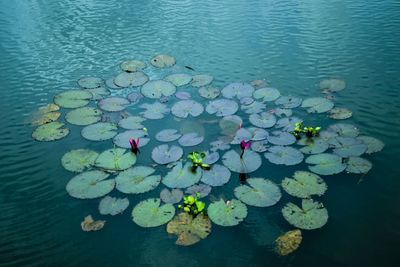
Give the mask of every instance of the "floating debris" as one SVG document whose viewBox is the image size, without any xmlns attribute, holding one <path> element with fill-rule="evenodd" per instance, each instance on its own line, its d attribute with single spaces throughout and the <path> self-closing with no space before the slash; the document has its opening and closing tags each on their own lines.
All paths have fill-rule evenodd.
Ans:
<svg viewBox="0 0 400 267">
<path fill-rule="evenodd" d="M 82 230 L 86 232 L 91 231 L 96 231 L 101 230 L 104 226 L 106 222 L 107 221 L 101 220 L 94 221 L 91 215 L 89 215 L 84 218 L 84 221 L 81 222 L 81 226 Z"/>
<path fill-rule="evenodd" d="M 300 245 L 302 241 L 302 238 L 301 231 L 298 229 L 295 230 L 287 232 L 277 238 L 275 242 L 276 244 L 276 249 L 279 255 L 284 256 L 285 256 L 297 250 Z"/>
</svg>

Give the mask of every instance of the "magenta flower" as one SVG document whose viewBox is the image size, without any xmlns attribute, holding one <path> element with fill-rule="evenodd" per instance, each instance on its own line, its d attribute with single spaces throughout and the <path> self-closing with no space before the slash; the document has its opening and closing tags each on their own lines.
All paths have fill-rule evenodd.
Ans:
<svg viewBox="0 0 400 267">
<path fill-rule="evenodd" d="M 244 140 L 243 139 L 240 143 L 241 151 L 240 157 L 242 158 L 243 155 L 245 150 L 249 149 L 251 145 L 251 140 L 247 141 L 247 142 Z"/>
<path fill-rule="evenodd" d="M 139 146 L 140 139 L 138 138 L 136 139 L 138 140 L 136 140 L 132 138 L 129 141 L 129 142 L 131 146 L 131 152 L 135 154 L 136 156 L 138 152 L 139 153 L 140 153 Z"/>
</svg>

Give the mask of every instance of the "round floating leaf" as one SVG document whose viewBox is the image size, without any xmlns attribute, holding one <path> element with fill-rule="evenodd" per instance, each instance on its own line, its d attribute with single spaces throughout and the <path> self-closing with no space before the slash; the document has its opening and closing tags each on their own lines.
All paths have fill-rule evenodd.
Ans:
<svg viewBox="0 0 400 267">
<path fill-rule="evenodd" d="M 182 135 L 182 136 L 178 141 L 178 143 L 182 146 L 195 146 L 203 142 L 204 141 L 204 137 L 202 136 L 200 136 L 196 133 L 189 133 Z"/>
<path fill-rule="evenodd" d="M 59 112 L 50 112 L 44 113 L 40 112 L 36 114 L 34 114 L 35 118 L 33 119 L 32 124 L 34 126 L 38 126 L 52 122 L 57 120 L 61 115 L 61 113 Z"/>
<path fill-rule="evenodd" d="M 142 69 L 146 67 L 146 65 L 144 62 L 137 60 L 128 60 L 121 63 L 120 66 L 123 71 L 130 72 L 135 72 Z"/>
<path fill-rule="evenodd" d="M 295 143 L 296 141 L 296 139 L 291 133 L 279 131 L 273 131 L 267 138 L 270 143 L 275 145 L 284 146 L 291 145 Z"/>
<path fill-rule="evenodd" d="M 239 224 L 243 219 L 247 217 L 247 208 L 245 204 L 238 200 L 234 199 L 226 203 L 221 199 L 218 201 L 210 204 L 207 210 L 207 213 L 211 221 L 218 225 L 223 226 L 234 226 Z"/>
<path fill-rule="evenodd" d="M 167 81 L 173 84 L 178 87 L 186 85 L 190 83 L 192 79 L 192 78 L 190 75 L 186 74 L 171 74 L 164 78 Z"/>
<path fill-rule="evenodd" d="M 183 100 L 174 104 L 171 109 L 171 113 L 175 116 L 181 118 L 187 118 L 190 114 L 192 117 L 196 117 L 202 114 L 204 110 L 204 107 L 199 103 L 195 101 L 191 100 Z"/>
<path fill-rule="evenodd" d="M 148 119 L 161 119 L 165 117 L 165 115 L 169 113 L 170 111 L 170 109 L 164 104 L 157 102 L 152 103 L 154 104 L 150 104 L 146 103 L 141 105 L 140 108 L 142 108 L 146 110 L 140 113 L 144 116 L 142 117 L 144 117 Z"/>
<path fill-rule="evenodd" d="M 264 155 L 266 159 L 268 159 L 271 163 L 280 165 L 281 164 L 288 166 L 295 165 L 296 165 L 302 162 L 304 158 L 304 156 L 300 151 L 296 149 L 291 147 L 279 146 L 273 146 L 268 149 L 268 151 Z"/>
<path fill-rule="evenodd" d="M 51 122 L 40 126 L 35 129 L 32 134 L 32 136 L 35 140 L 40 141 L 51 141 L 58 140 L 63 138 L 69 134 L 69 129 L 65 128 L 63 128 L 65 124 L 60 122 L 54 121 L 56 122 Z"/>
<path fill-rule="evenodd" d="M 333 152 L 333 153 L 345 158 L 352 156 L 359 156 L 363 154 L 367 149 L 367 145 L 365 145 L 362 141 L 355 138 L 349 137 L 344 137 L 338 136 L 340 137 L 335 137 L 329 140 L 329 143 L 334 147 Z"/>
<path fill-rule="evenodd" d="M 381 141 L 373 137 L 365 136 L 360 136 L 356 138 L 364 142 L 367 146 L 367 148 L 366 153 L 369 154 L 381 151 L 384 147 L 384 143 Z"/>
<path fill-rule="evenodd" d="M 155 81 L 150 81 L 143 86 L 142 87 L 141 92 L 144 96 L 149 98 L 158 99 L 164 96 L 169 96 L 173 95 L 176 91 L 176 87 L 171 83 L 166 81 L 160 80 L 153 80 Z"/>
<path fill-rule="evenodd" d="M 205 154 L 206 155 L 204 159 L 203 158 L 203 163 L 210 165 L 211 165 L 217 162 L 220 158 L 220 156 L 218 152 L 214 152 L 206 151 Z"/>
<path fill-rule="evenodd" d="M 180 147 L 172 145 L 173 146 L 168 146 L 167 144 L 163 144 L 154 148 L 152 152 L 152 159 L 157 163 L 162 165 L 174 162 L 178 160 L 182 157 L 183 153 L 183 151 Z"/>
<path fill-rule="evenodd" d="M 347 172 L 360 174 L 361 173 L 367 173 L 372 167 L 372 163 L 369 161 L 365 159 L 358 157 L 349 157 L 349 158 L 347 162 L 347 166 L 346 170 Z"/>
<path fill-rule="evenodd" d="M 146 132 L 142 130 L 127 130 L 129 131 L 122 132 L 115 136 L 113 140 L 114 144 L 120 147 L 125 148 L 131 148 L 130 142 L 128 141 L 132 138 L 135 139 L 135 140 L 139 138 L 140 140 L 138 146 L 139 148 L 143 147 L 149 143 L 150 141 Z"/>
<path fill-rule="evenodd" d="M 75 150 L 72 150 L 63 155 L 62 159 L 61 160 L 62 166 L 67 170 L 73 172 L 82 172 L 92 167 L 93 166 L 95 161 L 98 156 L 98 153 L 94 151 L 86 149 L 79 149 Z"/>
<path fill-rule="evenodd" d="M 134 153 L 128 152 L 124 149 L 120 148 L 113 148 L 115 149 L 110 149 L 103 152 L 99 155 L 95 162 L 96 167 L 112 171 L 119 171 L 124 170 L 129 168 L 136 163 L 136 156 Z"/>
<path fill-rule="evenodd" d="M 259 168 L 261 166 L 262 162 L 261 157 L 257 153 L 250 150 L 245 150 L 243 155 L 241 159 L 239 153 L 234 150 L 230 150 L 224 154 L 222 158 L 223 164 L 231 170 L 231 171 L 239 173 L 249 173 L 253 172 Z"/>
<path fill-rule="evenodd" d="M 132 212 L 132 217 L 134 222 L 138 225 L 142 227 L 156 227 L 165 224 L 170 221 L 173 217 L 175 213 L 175 207 L 171 204 L 165 204 L 161 205 L 161 200 L 158 198 L 151 198 L 146 200 L 139 202 L 134 208 Z"/>
<path fill-rule="evenodd" d="M 336 92 L 345 89 L 346 85 L 345 81 L 338 79 L 325 79 L 320 82 L 320 89 L 323 90 L 327 90 L 330 92 Z"/>
<path fill-rule="evenodd" d="M 176 166 L 163 178 L 162 183 L 166 185 L 167 187 L 172 188 L 186 188 L 195 184 L 199 181 L 202 175 L 202 170 L 198 167 L 194 173 L 192 170 L 192 165 L 188 162 L 183 167 L 182 162 L 178 162 Z"/>
<path fill-rule="evenodd" d="M 230 99 L 235 98 L 240 99 L 244 97 L 251 97 L 253 94 L 254 90 L 253 86 L 247 83 L 242 83 L 236 82 L 238 83 L 232 83 L 226 86 L 222 89 L 222 94 L 225 98 L 229 98 Z"/>
<path fill-rule="evenodd" d="M 101 78 L 93 77 L 83 77 L 78 80 L 78 85 L 82 87 L 87 89 L 91 89 L 95 88 L 100 87 L 103 85 L 103 81 Z"/>
<path fill-rule="evenodd" d="M 219 127 L 221 128 L 222 132 L 222 134 L 227 135 L 234 135 L 241 127 L 243 122 L 241 118 L 239 116 L 233 115 L 229 115 L 231 116 L 226 116 L 222 118 L 219 122 Z"/>
<path fill-rule="evenodd" d="M 147 75 L 142 72 L 138 71 L 139 72 L 123 72 L 117 75 L 114 80 L 115 85 L 116 85 L 121 88 L 130 87 L 130 86 L 135 87 L 141 86 L 146 83 L 149 79 Z"/>
<path fill-rule="evenodd" d="M 141 123 L 147 120 L 139 116 L 130 116 L 128 117 L 123 119 L 118 122 L 118 126 L 125 129 L 132 130 L 143 129 L 144 127 Z"/>
<path fill-rule="evenodd" d="M 104 98 L 105 97 L 110 95 L 112 93 L 109 90 L 103 87 L 97 87 L 99 88 L 90 89 L 86 89 L 83 91 L 86 91 L 92 94 L 92 100 L 96 100 L 96 101 Z"/>
<path fill-rule="evenodd" d="M 152 175 L 155 171 L 153 168 L 144 166 L 136 166 L 128 169 L 122 172 L 115 178 L 116 184 L 116 189 L 123 193 L 130 194 L 138 194 L 150 191 L 156 188 L 159 184 L 161 180 L 161 175 Z"/>
<path fill-rule="evenodd" d="M 174 57 L 168 55 L 160 54 L 151 59 L 150 63 L 155 67 L 160 68 L 166 68 L 171 67 L 176 64 L 176 61 Z"/>
<path fill-rule="evenodd" d="M 270 88 L 266 87 L 267 88 L 261 88 L 255 91 L 253 95 L 254 98 L 257 99 L 262 99 L 262 101 L 273 101 L 277 100 L 280 96 L 280 91 L 274 88 Z"/>
<path fill-rule="evenodd" d="M 83 126 L 95 123 L 100 121 L 101 119 L 102 113 L 103 112 L 98 109 L 91 107 L 81 107 L 83 108 L 78 108 L 70 111 L 66 114 L 65 118 L 67 122 L 71 124 Z"/>
<path fill-rule="evenodd" d="M 200 181 L 211 186 L 221 186 L 227 183 L 229 180 L 231 176 L 231 171 L 230 173 L 229 169 L 222 165 L 216 164 L 212 166 L 210 170 L 206 171 L 203 172 L 203 175 Z"/>
<path fill-rule="evenodd" d="M 256 152 L 263 153 L 261 152 L 266 152 L 268 148 L 267 143 L 268 145 L 268 141 L 266 140 L 261 140 L 263 141 L 258 141 L 252 142 L 251 147 L 252 150 Z"/>
<path fill-rule="evenodd" d="M 160 198 L 163 202 L 168 203 L 175 204 L 180 202 L 183 197 L 183 192 L 179 189 L 171 189 L 171 192 L 168 188 L 164 188 L 160 193 Z"/>
<path fill-rule="evenodd" d="M 101 197 L 107 194 L 113 190 L 115 185 L 115 180 L 113 179 L 104 180 L 109 177 L 109 174 L 98 170 L 84 172 L 74 177 L 67 183 L 66 188 L 67 192 L 73 197 L 81 199 L 91 199 Z"/>
<path fill-rule="evenodd" d="M 341 172 L 346 168 L 346 164 L 342 163 L 342 158 L 337 155 L 333 154 L 325 153 L 321 153 L 323 154 L 312 155 L 308 157 L 305 161 L 307 164 L 312 164 L 312 166 L 307 167 L 313 172 L 322 175 L 331 175 L 336 174 Z"/>
<path fill-rule="evenodd" d="M 265 110 L 266 106 L 263 102 L 255 101 L 254 102 L 248 105 L 242 105 L 241 109 L 247 114 L 253 114 L 263 112 Z"/>
<path fill-rule="evenodd" d="M 198 91 L 200 96 L 205 98 L 208 99 L 213 99 L 217 98 L 220 94 L 220 90 L 218 88 L 210 86 L 206 87 L 200 87 Z"/>
<path fill-rule="evenodd" d="M 251 127 L 247 130 L 251 133 L 252 137 L 251 140 L 255 141 L 259 141 L 267 139 L 269 135 L 267 131 L 266 130 L 254 127 Z"/>
<path fill-rule="evenodd" d="M 275 101 L 275 104 L 282 107 L 283 108 L 287 109 L 291 109 L 299 107 L 302 103 L 302 98 L 289 96 L 281 96 L 280 98 Z"/>
<path fill-rule="evenodd" d="M 194 87 L 202 87 L 208 85 L 213 81 L 213 77 L 209 75 L 194 75 L 192 78 L 191 86 L 192 85 Z"/>
<path fill-rule="evenodd" d="M 306 108 L 308 113 L 323 113 L 328 111 L 332 109 L 334 106 L 333 102 L 325 98 L 319 97 L 314 97 L 312 98 L 308 98 L 304 100 L 301 107 Z"/>
<path fill-rule="evenodd" d="M 174 141 L 180 138 L 182 135 L 178 133 L 179 132 L 175 129 L 166 129 L 157 133 L 155 137 L 156 139 L 157 140 L 161 142 L 169 142 Z"/>
<path fill-rule="evenodd" d="M 292 109 L 286 108 L 275 108 L 275 109 L 268 111 L 273 114 L 274 114 L 279 117 L 284 117 L 282 116 L 288 117 L 292 116 L 293 112 Z"/>
<path fill-rule="evenodd" d="M 221 151 L 230 149 L 230 145 L 220 140 L 212 142 L 210 144 L 212 148 L 211 147 L 211 151 L 214 151 L 221 150 Z"/>
<path fill-rule="evenodd" d="M 322 196 L 325 192 L 327 190 L 327 186 L 323 179 L 319 176 L 315 174 L 309 172 L 303 171 L 296 171 L 293 176 L 293 179 L 286 177 L 282 182 L 282 186 L 285 191 L 289 194 L 296 197 L 303 198 L 309 198 L 314 195 Z"/>
<path fill-rule="evenodd" d="M 251 114 L 249 117 L 249 121 L 254 125 L 257 127 L 264 128 L 270 128 L 274 126 L 276 122 L 276 118 L 274 115 L 267 112 L 263 112 L 259 114 Z"/>
<path fill-rule="evenodd" d="M 167 224 L 167 232 L 170 234 L 174 234 L 178 236 L 176 243 L 177 245 L 186 246 L 192 245 L 198 242 L 202 239 L 204 239 L 210 234 L 211 230 L 211 222 L 206 215 L 200 214 L 195 217 L 187 213 L 183 212 L 178 214 L 174 219 Z"/>
<path fill-rule="evenodd" d="M 319 154 L 324 152 L 329 148 L 329 144 L 325 141 L 321 139 L 313 140 L 315 139 L 309 139 L 307 138 L 303 140 L 307 140 L 306 146 L 300 149 L 301 152 L 305 154 Z"/>
<path fill-rule="evenodd" d="M 54 97 L 54 103 L 61 107 L 66 108 L 76 108 L 86 106 L 92 98 L 92 94 L 91 93 L 84 90 L 68 90 L 70 91 L 66 91 L 59 94 Z"/>
<path fill-rule="evenodd" d="M 120 89 L 122 88 L 118 86 L 114 83 L 114 79 L 116 78 L 112 77 L 108 79 L 105 82 L 106 86 L 111 89 Z"/>
<path fill-rule="evenodd" d="M 132 103 L 130 104 L 135 104 L 139 102 L 143 97 L 144 99 L 144 96 L 139 92 L 134 92 L 130 93 L 127 97 L 127 99 Z"/>
<path fill-rule="evenodd" d="M 346 108 L 338 108 L 336 107 L 329 111 L 329 117 L 333 119 L 334 119 L 342 120 L 350 118 L 352 115 L 352 111 Z"/>
<path fill-rule="evenodd" d="M 206 111 L 210 114 L 214 114 L 217 116 L 224 116 L 233 115 L 239 109 L 238 105 L 235 101 L 224 99 L 220 99 L 218 100 L 214 100 L 209 103 L 206 107 Z"/>
<path fill-rule="evenodd" d="M 113 215 L 121 214 L 129 205 L 129 200 L 126 198 L 116 198 L 108 196 L 106 196 L 100 201 L 99 206 L 99 210 L 100 214 L 105 215 L 110 215 L 115 216 Z"/>
<path fill-rule="evenodd" d="M 328 128 L 328 131 L 330 131 L 340 136 L 351 137 L 357 137 L 359 134 L 359 129 L 353 125 L 349 124 L 339 123 L 332 125 Z"/>
<path fill-rule="evenodd" d="M 253 104 L 255 100 L 251 97 L 242 97 L 244 98 L 240 98 L 240 104 L 244 106 L 247 106 L 252 104 L 252 102 Z"/>
<path fill-rule="evenodd" d="M 115 124 L 106 122 L 100 122 L 95 124 L 94 124 L 84 127 L 81 132 L 82 135 L 85 139 L 93 141 L 101 141 L 113 138 L 117 133 L 117 127 Z"/>
<path fill-rule="evenodd" d="M 187 188 L 185 192 L 185 194 L 194 196 L 198 196 L 196 195 L 199 194 L 199 197 L 202 198 L 208 196 L 211 191 L 211 186 L 204 184 L 199 184 L 197 185 L 193 185 Z"/>
<path fill-rule="evenodd" d="M 299 118 L 295 117 L 290 117 L 292 118 L 282 118 L 278 120 L 275 126 L 275 128 L 279 128 L 283 131 L 287 132 L 291 132 L 294 131 L 296 123 L 300 123 L 304 121 L 303 120 Z"/>
<path fill-rule="evenodd" d="M 328 211 L 324 208 L 323 204 L 318 202 L 311 199 L 302 199 L 302 209 L 293 203 L 289 203 L 282 209 L 282 213 L 285 219 L 292 225 L 298 228 L 307 230 L 311 230 L 320 228 L 326 224 L 328 220 Z"/>
<path fill-rule="evenodd" d="M 267 207 L 275 205 L 279 201 L 281 197 L 281 192 L 279 188 L 276 184 L 269 180 L 262 178 L 250 178 L 245 181 L 250 185 L 243 184 L 239 186 L 234 189 L 234 193 L 237 198 L 243 202 L 248 205 L 259 207 Z"/>
<path fill-rule="evenodd" d="M 177 92 L 175 93 L 175 97 L 181 100 L 187 100 L 191 98 L 191 94 L 189 92 L 179 91 L 181 92 Z"/>
<path fill-rule="evenodd" d="M 130 102 L 130 101 L 125 98 L 119 97 L 111 97 L 107 98 L 100 100 L 98 105 L 102 110 L 112 112 L 121 111 L 125 109 L 128 104 L 129 106 Z"/>
<path fill-rule="evenodd" d="M 248 141 L 252 139 L 252 133 L 248 130 L 244 128 L 240 128 L 236 133 L 232 141 L 231 140 L 231 144 L 240 144 L 242 140 L 247 141 Z"/>
</svg>

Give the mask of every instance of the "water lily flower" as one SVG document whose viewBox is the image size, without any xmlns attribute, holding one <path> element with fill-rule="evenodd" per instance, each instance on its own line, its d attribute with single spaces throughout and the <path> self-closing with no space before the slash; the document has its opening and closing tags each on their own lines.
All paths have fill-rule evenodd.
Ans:
<svg viewBox="0 0 400 267">
<path fill-rule="evenodd" d="M 130 138 L 129 143 L 130 141 L 131 148 L 131 152 L 135 154 L 136 156 L 138 152 L 139 153 L 140 153 L 139 146 L 140 139 L 138 137 L 137 140 L 135 140 L 132 138 Z"/>
<path fill-rule="evenodd" d="M 249 149 L 251 145 L 251 140 L 247 141 L 243 140 L 240 142 L 241 152 L 240 157 L 242 158 L 243 155 L 245 150 Z"/>
</svg>

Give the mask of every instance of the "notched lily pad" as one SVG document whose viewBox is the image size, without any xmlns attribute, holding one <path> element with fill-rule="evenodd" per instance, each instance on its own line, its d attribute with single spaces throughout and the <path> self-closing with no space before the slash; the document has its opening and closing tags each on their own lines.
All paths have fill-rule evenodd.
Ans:
<svg viewBox="0 0 400 267">
<path fill-rule="evenodd" d="M 106 196 L 100 201 L 99 206 L 99 210 L 100 214 L 105 215 L 112 215 L 112 216 L 123 213 L 123 212 L 129 205 L 129 200 L 126 198 L 116 198 L 108 196 Z"/>
<path fill-rule="evenodd" d="M 128 152 L 124 149 L 120 148 L 116 148 L 112 149 L 109 149 L 101 153 L 98 157 L 95 162 L 95 166 L 106 170 L 115 171 L 119 171 L 127 169 L 136 163 L 136 157 L 134 153 Z"/>
<path fill-rule="evenodd" d="M 270 128 L 274 126 L 276 122 L 276 118 L 274 115 L 267 112 L 263 112 L 259 114 L 251 114 L 249 118 L 250 121 L 254 126 L 262 128 Z"/>
<path fill-rule="evenodd" d="M 302 98 L 290 96 L 280 96 L 275 102 L 275 104 L 282 107 L 283 108 L 287 109 L 291 109 L 299 107 L 302 103 Z"/>
<path fill-rule="evenodd" d="M 196 133 L 189 133 L 182 135 L 182 136 L 178 141 L 178 143 L 182 146 L 195 146 L 203 142 L 204 141 L 204 137 L 199 135 Z"/>
<path fill-rule="evenodd" d="M 69 90 L 63 92 L 59 94 L 54 97 L 54 103 L 61 107 L 66 108 L 77 108 L 85 106 L 89 103 L 92 98 L 92 94 L 89 92 L 82 90 Z"/>
<path fill-rule="evenodd" d="M 157 102 L 155 102 L 151 104 L 146 103 L 141 105 L 140 108 L 146 109 L 144 111 L 140 113 L 144 117 L 148 119 L 160 119 L 164 118 L 168 113 L 169 115 L 170 110 L 167 106 L 167 105 Z"/>
<path fill-rule="evenodd" d="M 223 155 L 222 160 L 223 164 L 231 170 L 231 171 L 239 173 L 250 173 L 255 171 L 261 166 L 262 162 L 260 155 L 259 156 L 256 152 L 249 150 L 245 150 L 243 155 L 244 156 L 240 157 L 239 153 L 234 150 L 230 150 Z"/>
<path fill-rule="evenodd" d="M 235 199 L 226 202 L 221 199 L 219 201 L 211 203 L 207 209 L 207 213 L 211 221 L 218 225 L 223 226 L 234 226 L 239 224 L 243 219 L 247 217 L 247 206 L 240 201 Z"/>
<path fill-rule="evenodd" d="M 329 111 L 329 117 L 333 119 L 342 120 L 350 118 L 352 115 L 352 111 L 346 108 L 340 108 L 336 107 Z"/>
<path fill-rule="evenodd" d="M 128 99 L 120 97 L 109 97 L 99 101 L 99 108 L 105 111 L 111 112 L 115 112 L 124 110 L 126 107 L 126 106 L 130 104 L 130 102 Z"/>
<path fill-rule="evenodd" d="M 337 135 L 347 137 L 357 137 L 359 134 L 359 129 L 353 125 L 344 123 L 336 123 L 338 124 L 331 125 L 327 130 L 336 134 Z"/>
<path fill-rule="evenodd" d="M 165 204 L 161 205 L 161 200 L 158 198 L 149 198 L 151 199 L 144 200 L 138 203 L 134 208 L 132 212 L 132 218 L 134 222 L 138 225 L 142 227 L 155 227 L 160 226 L 167 223 L 173 218 L 175 213 L 175 207 L 171 204 Z"/>
<path fill-rule="evenodd" d="M 117 133 L 117 127 L 115 124 L 106 122 L 100 122 L 90 125 L 89 125 L 83 128 L 81 132 L 82 137 L 83 137 L 88 140 L 95 141 L 101 141 L 110 139 L 114 137 Z"/>
<path fill-rule="evenodd" d="M 336 79 L 325 79 L 320 82 L 320 89 L 322 90 L 326 90 L 329 92 L 335 92 L 343 90 L 346 86 L 346 84 L 344 80 Z"/>
<path fill-rule="evenodd" d="M 265 158 L 268 159 L 271 163 L 280 165 L 281 164 L 288 166 L 295 165 L 296 165 L 302 162 L 304 158 L 304 156 L 300 151 L 296 149 L 291 147 L 279 146 L 273 146 L 268 149 L 268 152 L 264 153 Z"/>
<path fill-rule="evenodd" d="M 94 221 L 91 215 L 89 215 L 84 218 L 84 221 L 81 222 L 81 229 L 86 232 L 91 231 L 96 231 L 101 230 L 104 226 L 106 222 L 105 220 L 98 220 Z"/>
<path fill-rule="evenodd" d="M 186 85 L 190 83 L 192 79 L 192 78 L 190 75 L 186 74 L 171 74 L 164 78 L 167 81 L 173 84 L 178 87 Z"/>
<path fill-rule="evenodd" d="M 153 168 L 145 166 L 136 166 L 123 171 L 115 178 L 116 184 L 116 189 L 121 192 L 127 194 L 138 194 L 150 191 L 156 188 L 159 184 L 161 180 L 161 175 L 151 175 L 156 171 Z"/>
<path fill-rule="evenodd" d="M 98 156 L 98 153 L 94 151 L 87 149 L 79 149 L 75 150 L 72 150 L 64 154 L 62 158 L 61 159 L 62 166 L 67 170 L 73 172 L 82 172 L 92 167 L 93 166 L 95 161 Z"/>
<path fill-rule="evenodd" d="M 303 199 L 301 208 L 296 205 L 292 203 L 288 203 L 282 210 L 282 213 L 284 217 L 289 223 L 298 228 L 306 230 L 310 230 L 317 229 L 323 227 L 327 223 L 328 219 L 328 213 L 326 209 L 323 204 L 318 202 L 311 199 Z"/>
<path fill-rule="evenodd" d="M 103 196 L 107 194 L 113 190 L 115 185 L 115 179 L 110 179 L 106 180 L 109 176 L 109 174 L 98 170 L 89 171 L 79 174 L 71 179 L 66 185 L 66 189 L 70 196 L 80 199 L 89 199 L 98 198 Z"/>
<path fill-rule="evenodd" d="M 194 75 L 192 78 L 192 80 L 191 85 L 194 87 L 202 87 L 208 85 L 213 81 L 213 77 L 209 75 L 206 75 L 203 74 L 199 75 Z"/>
<path fill-rule="evenodd" d="M 259 207 L 267 207 L 275 205 L 280 199 L 282 195 L 278 185 L 269 180 L 262 178 L 250 178 L 245 181 L 249 184 L 244 184 L 237 187 L 234 190 L 235 197 L 236 197 L 243 202 L 248 205 Z"/>
<path fill-rule="evenodd" d="M 171 142 L 176 140 L 180 138 L 182 135 L 178 133 L 179 132 L 175 129 L 165 129 L 157 133 L 155 137 L 156 139 L 157 140 L 161 142 Z"/>
<path fill-rule="evenodd" d="M 168 146 L 167 144 L 163 144 L 154 148 L 152 152 L 152 159 L 157 163 L 162 165 L 174 162 L 178 160 L 182 157 L 183 153 L 183 151 L 180 147 L 172 145 L 173 146 Z"/>
<path fill-rule="evenodd" d="M 135 72 L 142 69 L 146 67 L 146 65 L 144 62 L 137 60 L 126 60 L 128 61 L 123 61 L 120 65 L 120 66 L 123 71 L 130 72 Z"/>
<path fill-rule="evenodd" d="M 238 108 L 239 108 L 238 104 L 234 101 L 225 99 L 221 99 L 217 100 L 214 100 L 209 103 L 206 107 L 206 111 L 210 114 L 214 114 L 219 117 L 224 116 L 232 115 L 237 112 Z"/>
<path fill-rule="evenodd" d="M 246 105 L 242 105 L 241 108 L 246 114 L 251 114 L 260 113 L 266 110 L 266 105 L 262 102 L 258 101 L 254 101 L 250 104 Z"/>
<path fill-rule="evenodd" d="M 338 136 L 340 137 L 335 137 L 329 140 L 330 145 L 333 146 L 333 153 L 345 158 L 352 156 L 359 156 L 363 154 L 367 149 L 367 145 L 363 142 L 362 141 L 355 138 L 350 137 L 346 137 Z"/>
<path fill-rule="evenodd" d="M 229 182 L 230 176 L 231 178 L 231 173 L 228 168 L 222 165 L 216 164 L 212 166 L 210 170 L 206 171 L 203 172 L 203 175 L 200 181 L 211 186 L 221 186 Z"/>
<path fill-rule="evenodd" d="M 204 110 L 204 107 L 199 103 L 195 101 L 191 100 L 183 100 L 174 104 L 171 109 L 171 113 L 175 116 L 181 118 L 187 118 L 190 114 L 192 117 L 196 117 L 202 114 Z"/>
<path fill-rule="evenodd" d="M 362 174 L 363 173 L 368 173 L 369 171 L 372 167 L 372 163 L 369 161 L 365 159 L 358 157 L 349 157 L 349 158 L 346 163 L 347 163 L 346 171 L 350 173 Z"/>
<path fill-rule="evenodd" d="M 202 170 L 198 167 L 194 173 L 192 170 L 192 166 L 189 162 L 184 165 L 183 166 L 182 162 L 178 162 L 176 166 L 163 178 L 162 183 L 168 187 L 171 188 L 186 188 L 195 184 L 201 179 L 202 174 Z"/>
<path fill-rule="evenodd" d="M 102 113 L 103 112 L 98 109 L 91 107 L 82 107 L 70 111 L 67 113 L 65 117 L 66 121 L 72 124 L 76 125 L 83 126 L 95 123 L 100 121 L 101 119 Z"/>
<path fill-rule="evenodd" d="M 163 202 L 168 203 L 174 204 L 178 203 L 182 200 L 183 196 L 183 194 L 182 190 L 178 189 L 173 189 L 169 190 L 168 188 L 164 188 L 160 193 L 160 198 Z"/>
<path fill-rule="evenodd" d="M 384 143 L 381 141 L 373 137 L 367 136 L 360 136 L 356 138 L 362 141 L 367 145 L 367 149 L 365 153 L 370 154 L 381 151 L 384 147 Z"/>
<path fill-rule="evenodd" d="M 108 96 L 112 93 L 109 90 L 104 87 L 97 87 L 99 88 L 87 89 L 83 90 L 86 91 L 92 94 L 92 100 L 96 100 L 95 101 L 103 99 L 103 98 Z"/>
<path fill-rule="evenodd" d="M 102 79 L 97 77 L 83 77 L 78 80 L 78 85 L 82 87 L 82 88 L 91 89 L 100 87 L 104 84 Z"/>
<path fill-rule="evenodd" d="M 282 146 L 286 146 L 294 144 L 296 141 L 296 139 L 291 133 L 279 131 L 272 131 L 267 138 L 268 141 L 272 144 Z"/>
<path fill-rule="evenodd" d="M 325 153 L 321 153 L 323 154 L 312 155 L 308 157 L 305 161 L 307 164 L 311 164 L 311 166 L 307 167 L 313 172 L 322 175 L 331 175 L 336 174 L 341 172 L 346 168 L 346 164 L 344 164 L 342 159 L 340 156 L 333 154 Z"/>
<path fill-rule="evenodd" d="M 311 97 L 313 98 L 308 98 L 303 101 L 301 107 L 306 108 L 308 113 L 323 113 L 328 111 L 332 109 L 334 106 L 333 102 L 325 98 L 321 97 Z"/>
<path fill-rule="evenodd" d="M 280 96 L 280 92 L 276 88 L 264 87 L 266 88 L 261 88 L 256 90 L 253 95 L 254 98 L 256 99 L 260 99 L 265 102 L 269 101 L 273 101 L 277 100 Z"/>
<path fill-rule="evenodd" d="M 144 127 L 145 126 L 141 124 L 147 119 L 145 119 L 139 116 L 130 116 L 128 117 L 123 119 L 118 122 L 118 126 L 125 129 L 130 130 L 134 130 L 143 129 Z"/>
<path fill-rule="evenodd" d="M 148 82 L 144 85 L 143 85 L 141 89 L 141 93 L 146 97 L 153 99 L 159 99 L 162 97 L 167 97 L 173 95 L 176 91 L 176 87 L 172 83 L 162 80 L 154 80 Z"/>
<path fill-rule="evenodd" d="M 147 134 L 144 130 L 127 130 L 129 131 L 122 132 L 115 136 L 113 140 L 114 144 L 120 147 L 125 148 L 131 148 L 130 141 L 129 141 L 131 138 L 136 139 L 140 138 L 138 146 L 140 148 L 146 146 L 150 141 Z"/>
<path fill-rule="evenodd" d="M 203 87 L 199 88 L 198 92 L 201 97 L 208 99 L 213 99 L 217 98 L 220 94 L 220 90 L 218 88 L 210 86 L 206 86 L 208 87 Z"/>
<path fill-rule="evenodd" d="M 187 195 L 191 195 L 195 197 L 198 196 L 198 198 L 202 198 L 208 196 L 211 191 L 212 187 L 206 184 L 196 184 L 189 187 L 185 190 L 185 194 Z"/>
<path fill-rule="evenodd" d="M 323 179 L 319 176 L 315 174 L 309 172 L 303 171 L 296 171 L 292 178 L 285 177 L 282 182 L 282 186 L 285 191 L 289 194 L 296 197 L 303 198 L 309 198 L 313 195 L 321 196 L 327 191 L 327 186 Z"/>
<path fill-rule="evenodd" d="M 237 83 L 232 83 L 226 86 L 222 89 L 222 95 L 226 98 L 230 99 L 235 98 L 240 99 L 244 97 L 251 97 L 253 94 L 254 90 L 253 86 L 247 83 L 235 82 Z"/>
<path fill-rule="evenodd" d="M 40 126 L 35 129 L 32 134 L 32 138 L 38 141 L 51 141 L 58 140 L 63 138 L 69 134 L 69 129 L 63 127 L 66 124 L 56 121 L 55 122 L 51 122 Z"/>
</svg>

